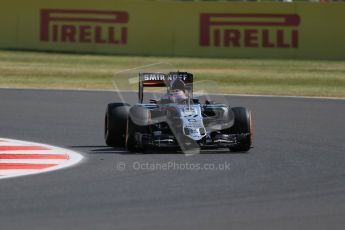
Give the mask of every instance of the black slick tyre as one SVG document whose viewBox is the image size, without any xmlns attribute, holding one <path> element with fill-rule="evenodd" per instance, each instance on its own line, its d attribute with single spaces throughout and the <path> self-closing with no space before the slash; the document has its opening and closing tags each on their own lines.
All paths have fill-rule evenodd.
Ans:
<svg viewBox="0 0 345 230">
<path fill-rule="evenodd" d="M 240 139 L 239 143 L 235 146 L 228 148 L 233 152 L 246 152 L 250 150 L 252 143 L 252 138 L 253 134 L 252 127 L 252 117 L 251 113 L 247 108 L 241 107 L 234 107 L 232 108 L 231 108 L 234 114 L 234 123 L 232 127 L 230 129 L 230 133 L 235 134 L 247 134 L 244 138 Z"/>
<path fill-rule="evenodd" d="M 105 116 L 104 127 L 104 135 L 105 141 L 108 146 L 115 147 L 125 147 L 126 128 L 127 122 L 128 113 L 130 106 L 129 104 L 125 103 L 111 103 L 107 105 Z"/>
</svg>

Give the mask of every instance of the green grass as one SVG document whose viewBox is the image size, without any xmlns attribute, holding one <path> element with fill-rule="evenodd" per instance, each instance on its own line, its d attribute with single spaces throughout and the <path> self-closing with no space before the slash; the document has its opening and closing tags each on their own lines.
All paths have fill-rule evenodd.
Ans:
<svg viewBox="0 0 345 230">
<path fill-rule="evenodd" d="M 51 88 L 106 89 L 112 89 L 112 78 L 115 72 L 159 62 L 170 63 L 178 69 L 194 73 L 196 81 L 203 80 L 212 80 L 218 83 L 218 89 L 211 87 L 214 91 L 226 93 L 261 94 L 290 95 L 324 96 L 335 97 L 345 97 L 345 61 L 301 60 L 278 60 L 256 59 L 222 59 L 188 58 L 147 57 L 114 56 L 71 54 L 64 54 L 33 52 L 7 51 L 0 51 L 0 87 Z"/>
</svg>

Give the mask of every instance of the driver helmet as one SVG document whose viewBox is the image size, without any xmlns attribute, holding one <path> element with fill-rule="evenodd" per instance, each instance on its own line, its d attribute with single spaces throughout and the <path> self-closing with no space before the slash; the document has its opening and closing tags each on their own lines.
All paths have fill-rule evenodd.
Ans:
<svg viewBox="0 0 345 230">
<path fill-rule="evenodd" d="M 181 79 L 177 78 L 177 79 L 173 81 L 170 89 L 169 96 L 169 100 L 176 102 L 177 101 L 183 100 L 187 98 L 185 94 L 185 85 L 183 81 Z"/>
<path fill-rule="evenodd" d="M 171 91 L 177 91 L 179 90 L 185 92 L 185 83 L 180 79 L 178 78 L 174 80 L 171 86 Z"/>
</svg>

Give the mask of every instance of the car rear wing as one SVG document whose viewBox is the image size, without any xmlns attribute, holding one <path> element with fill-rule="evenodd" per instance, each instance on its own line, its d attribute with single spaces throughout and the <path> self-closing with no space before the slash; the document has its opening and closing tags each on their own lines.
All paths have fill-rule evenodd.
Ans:
<svg viewBox="0 0 345 230">
<path fill-rule="evenodd" d="M 159 73 L 155 72 L 157 73 L 139 73 L 139 103 L 143 103 L 143 99 L 144 87 L 165 87 L 170 88 L 171 82 L 178 78 L 180 79 L 188 86 L 192 89 L 193 78 L 193 74 L 186 72 L 175 72 L 163 73 Z"/>
</svg>

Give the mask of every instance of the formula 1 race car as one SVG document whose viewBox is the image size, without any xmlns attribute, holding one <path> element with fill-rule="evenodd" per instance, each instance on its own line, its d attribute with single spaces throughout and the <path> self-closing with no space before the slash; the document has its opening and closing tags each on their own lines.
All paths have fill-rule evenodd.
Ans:
<svg viewBox="0 0 345 230">
<path fill-rule="evenodd" d="M 251 113 L 247 108 L 241 107 L 231 107 L 225 104 L 217 103 L 207 100 L 201 103 L 199 99 L 193 97 L 193 74 L 184 72 L 154 73 L 139 73 L 139 102 L 132 106 L 126 103 L 112 103 L 107 106 L 105 117 L 105 141 L 108 146 L 117 147 L 124 147 L 131 152 L 145 152 L 149 149 L 168 147 L 181 149 L 185 153 L 195 153 L 204 148 L 227 148 L 231 151 L 236 152 L 246 152 L 251 148 L 252 140 L 252 124 Z M 167 87 L 166 94 L 157 100 L 151 99 L 149 103 L 143 103 L 144 93 L 144 87 Z"/>
</svg>

